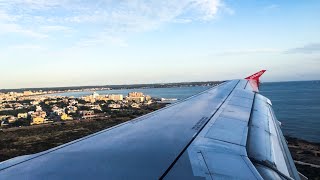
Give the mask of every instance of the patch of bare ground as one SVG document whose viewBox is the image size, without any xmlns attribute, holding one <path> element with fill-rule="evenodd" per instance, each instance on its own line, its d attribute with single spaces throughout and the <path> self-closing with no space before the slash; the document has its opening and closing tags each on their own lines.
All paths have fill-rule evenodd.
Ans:
<svg viewBox="0 0 320 180">
<path fill-rule="evenodd" d="M 315 180 L 320 180 L 320 143 L 314 143 L 299 139 L 290 137 L 286 137 L 286 138 L 288 142 L 288 146 L 292 156 L 295 161 L 296 166 L 299 172 L 300 172 L 310 179 Z"/>
</svg>

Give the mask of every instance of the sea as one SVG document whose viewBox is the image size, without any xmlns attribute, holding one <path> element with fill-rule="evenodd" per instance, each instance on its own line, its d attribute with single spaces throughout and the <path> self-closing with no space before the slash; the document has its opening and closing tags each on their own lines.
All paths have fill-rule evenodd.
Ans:
<svg viewBox="0 0 320 180">
<path fill-rule="evenodd" d="M 272 102 L 274 110 L 278 120 L 282 123 L 282 128 L 284 135 L 306 140 L 312 142 L 320 143 L 320 81 L 300 81 L 296 82 L 265 82 L 260 85 L 260 94 L 261 94 L 269 98 Z M 194 87 L 184 87 L 162 88 L 136 89 L 129 89 L 109 90 L 97 91 L 100 95 L 107 94 L 122 94 L 125 96 L 130 92 L 136 91 L 141 92 L 152 97 L 181 100 L 210 88 L 209 86 L 198 86 Z M 70 92 L 53 94 L 51 95 L 74 97 L 80 97 L 92 94 L 93 92 L 85 91 L 87 92 Z"/>
</svg>

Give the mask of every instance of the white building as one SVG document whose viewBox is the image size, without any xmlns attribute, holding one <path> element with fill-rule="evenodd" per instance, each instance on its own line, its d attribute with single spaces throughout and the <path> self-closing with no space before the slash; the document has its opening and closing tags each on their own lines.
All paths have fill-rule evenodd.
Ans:
<svg viewBox="0 0 320 180">
<path fill-rule="evenodd" d="M 113 109 L 117 109 L 121 108 L 121 105 L 119 104 L 109 104 L 108 107 Z"/>
<path fill-rule="evenodd" d="M 123 95 L 121 94 L 110 94 L 112 95 L 108 95 L 108 99 L 110 100 L 117 101 L 122 101 L 123 99 Z"/>
</svg>

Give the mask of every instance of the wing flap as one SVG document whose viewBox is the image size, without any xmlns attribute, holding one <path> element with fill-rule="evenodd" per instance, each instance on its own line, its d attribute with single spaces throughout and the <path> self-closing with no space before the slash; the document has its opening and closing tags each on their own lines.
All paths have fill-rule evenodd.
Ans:
<svg viewBox="0 0 320 180">
<path fill-rule="evenodd" d="M 296 179 L 300 179 L 294 166 L 293 161 L 287 148 L 287 146 L 282 140 L 283 136 L 280 132 L 278 122 L 274 116 L 270 105 L 270 100 L 266 98 L 261 95 L 256 95 L 257 97 L 254 102 L 254 111 L 253 111 L 249 127 L 248 147 L 247 145 L 249 159 L 250 158 L 254 163 L 257 168 L 265 178 L 269 177 L 273 177 L 280 176 L 285 179 L 289 179 L 292 178 Z"/>
<path fill-rule="evenodd" d="M 186 150 L 189 155 L 189 161 L 193 164 L 200 164 L 198 159 L 193 158 L 194 152 L 201 153 L 205 162 L 206 166 L 202 166 L 203 170 L 208 169 L 210 174 L 210 178 L 215 179 L 258 179 L 262 179 L 258 172 L 247 156 L 246 151 L 246 144 L 248 132 L 248 126 L 254 97 L 254 93 L 246 92 L 245 87 L 247 80 L 241 80 L 240 82 L 226 101 L 210 120 L 208 123 Z M 174 170 L 182 167 L 173 167 L 172 172 L 169 172 L 168 177 L 179 177 L 179 172 Z M 176 166 L 179 166 L 179 159 Z"/>
</svg>

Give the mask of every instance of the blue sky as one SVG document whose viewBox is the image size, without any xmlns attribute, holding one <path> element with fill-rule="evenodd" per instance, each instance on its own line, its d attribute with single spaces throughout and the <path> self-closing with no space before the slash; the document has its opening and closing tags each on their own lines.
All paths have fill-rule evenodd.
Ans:
<svg viewBox="0 0 320 180">
<path fill-rule="evenodd" d="M 152 0 L 146 1 L 128 0 L 0 0 L 0 63 L 1 69 L 0 88 L 44 87 L 61 86 L 149 83 L 195 81 L 224 80 L 244 77 L 261 69 L 269 70 L 262 80 L 270 81 L 309 80 L 320 79 L 320 1 L 316 0 L 302 1 L 298 0 L 268 1 L 261 0 L 257 1 L 251 0 L 238 1 L 224 0 Z"/>
</svg>

